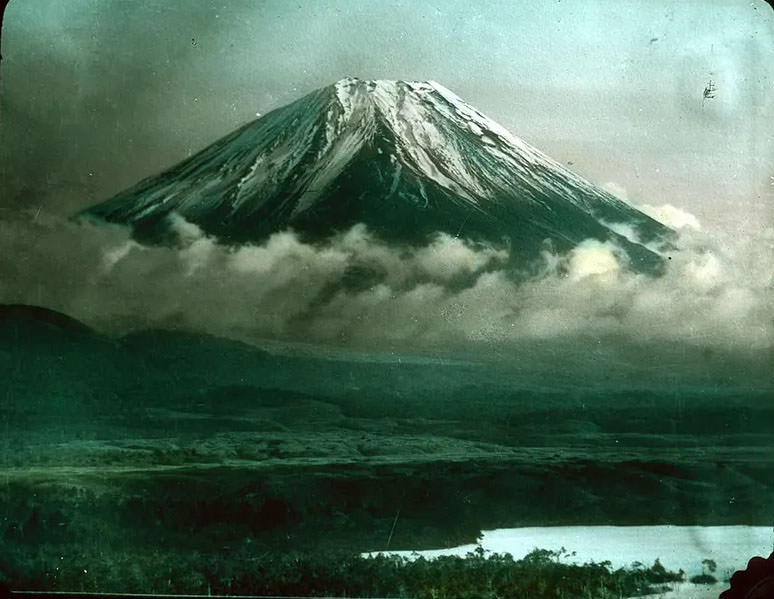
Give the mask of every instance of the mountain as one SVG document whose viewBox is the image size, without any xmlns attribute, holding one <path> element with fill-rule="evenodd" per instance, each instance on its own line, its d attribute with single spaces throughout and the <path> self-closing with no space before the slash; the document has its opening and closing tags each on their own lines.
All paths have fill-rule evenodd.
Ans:
<svg viewBox="0 0 774 599">
<path fill-rule="evenodd" d="M 59 312 L 42 307 L 20 304 L 0 304 L 0 343 L 11 339 L 16 344 L 27 341 L 32 337 L 39 338 L 57 337 L 61 335 L 65 335 L 72 339 L 88 337 L 96 334 L 88 327 L 79 321 Z"/>
<path fill-rule="evenodd" d="M 246 125 L 158 176 L 150 177 L 105 202 L 87 209 L 83 214 L 114 223 L 130 224 L 140 239 L 157 239 L 165 234 L 173 211 L 229 244 L 261 240 L 275 232 L 291 227 L 310 239 L 321 239 L 361 222 L 383 239 L 416 243 L 439 231 L 473 240 L 508 244 L 516 257 L 538 253 L 548 239 L 555 248 L 566 251 L 584 239 L 613 240 L 625 249 L 634 264 L 649 267 L 660 264 L 659 255 L 643 244 L 664 244 L 671 236 L 671 230 L 575 174 L 510 133 L 438 83 L 345 79 L 309 94 Z M 634 241 L 615 233 L 622 224 L 637 233 Z"/>
<path fill-rule="evenodd" d="M 652 415 L 651 426 L 674 427 L 673 417 L 685 418 L 686 426 L 728 427 L 727 409 L 732 405 L 763 406 L 771 392 L 771 361 L 768 352 L 709 355 L 700 350 L 688 351 L 683 346 L 597 345 L 583 353 L 561 344 L 528 343 L 511 348 L 506 359 L 490 362 L 479 353 L 470 360 L 445 360 L 401 354 L 382 355 L 351 352 L 332 356 L 329 348 L 307 346 L 296 352 L 289 346 L 273 351 L 204 334 L 170 330 L 137 331 L 118 338 L 103 334 L 59 312 L 32 306 L 0 305 L 0 422 L 29 431 L 37 425 L 102 433 L 103 422 L 119 420 L 131 427 L 156 426 L 144 411 L 163 409 L 182 412 L 217 410 L 220 415 L 282 402 L 318 402 L 334 404 L 350 418 L 427 418 L 462 419 L 503 409 L 522 409 L 569 410 L 573 417 L 591 418 L 591 404 L 597 402 L 597 423 L 608 422 L 622 401 Z M 704 422 L 692 422 L 687 413 L 675 413 L 675 393 L 696 394 L 695 404 L 717 412 L 706 412 Z M 659 364 L 680 364 L 680 368 L 665 378 Z M 756 416 L 750 424 L 769 422 Z M 649 358 L 658 354 L 658 364 Z"/>
</svg>

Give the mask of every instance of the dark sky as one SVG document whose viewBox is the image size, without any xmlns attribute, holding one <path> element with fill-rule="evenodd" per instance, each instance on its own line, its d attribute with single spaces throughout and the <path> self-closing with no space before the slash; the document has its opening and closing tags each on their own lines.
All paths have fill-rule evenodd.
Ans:
<svg viewBox="0 0 774 599">
<path fill-rule="evenodd" d="M 342 77 L 436 79 L 513 132 L 597 182 L 638 203 L 670 203 L 697 214 L 702 221 L 762 221 L 772 200 L 772 110 L 774 18 L 765 2 L 652 0 L 648 2 L 568 1 L 538 3 L 446 1 L 419 3 L 398 0 L 289 2 L 277 0 L 168 2 L 160 0 L 12 0 L 6 12 L 3 34 L 3 88 L 0 148 L 0 187 L 3 210 L 41 206 L 62 215 L 102 199 L 192 153 L 250 119 Z M 702 103 L 702 90 L 710 78 L 718 84 L 716 97 Z"/>
</svg>

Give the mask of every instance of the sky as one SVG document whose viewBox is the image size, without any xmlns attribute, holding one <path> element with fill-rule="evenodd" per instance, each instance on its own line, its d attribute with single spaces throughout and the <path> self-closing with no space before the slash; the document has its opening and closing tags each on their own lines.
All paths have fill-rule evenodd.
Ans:
<svg viewBox="0 0 774 599">
<path fill-rule="evenodd" d="M 252 341 L 268 338 L 371 348 L 427 348 L 486 345 L 499 355 L 528 341 L 575 347 L 593 357 L 602 338 L 675 350 L 677 343 L 703 351 L 774 356 L 774 315 L 771 258 L 774 253 L 774 103 L 774 13 L 764 1 L 626 1 L 489 2 L 484 7 L 457 0 L 420 4 L 395 0 L 290 2 L 286 1 L 36 0 L 11 0 L 3 23 L 0 122 L 0 303 L 28 303 L 57 309 L 103 330 L 119 333 L 150 327 L 178 327 Z M 182 160 L 242 124 L 345 76 L 438 81 L 530 144 L 678 229 L 680 237 L 663 276 L 655 280 L 631 271 L 613 246 L 589 239 L 564 255 L 545 255 L 534 280 L 518 284 L 511 279 L 500 251 L 441 236 L 407 256 L 403 249 L 386 246 L 359 226 L 316 248 L 283 231 L 260 245 L 226 249 L 190 223 L 178 222 L 179 247 L 140 247 L 125 231 L 70 222 L 68 216 Z M 352 268 L 382 273 L 382 279 L 369 289 L 347 292 L 345 282 Z M 702 98 L 710 79 L 717 85 L 714 97 Z"/>
<path fill-rule="evenodd" d="M 701 222 L 737 230 L 770 220 L 774 189 L 774 143 L 772 139 L 774 68 L 774 13 L 764 1 L 713 0 L 585 1 L 471 3 L 465 0 L 420 3 L 398 0 L 239 1 L 189 0 L 181 4 L 158 0 L 11 0 L 3 25 L 2 99 L 0 129 L 0 189 L 4 211 L 42 207 L 64 215 L 106 198 L 146 176 L 159 172 L 251 119 L 343 77 L 437 80 L 521 138 L 633 203 L 673 204 L 696 215 Z M 716 97 L 702 101 L 702 91 L 710 79 L 717 85 Z"/>
</svg>

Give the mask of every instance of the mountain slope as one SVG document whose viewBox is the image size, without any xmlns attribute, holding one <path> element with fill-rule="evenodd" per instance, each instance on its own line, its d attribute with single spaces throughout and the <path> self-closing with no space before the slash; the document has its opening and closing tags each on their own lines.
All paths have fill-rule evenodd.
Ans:
<svg viewBox="0 0 774 599">
<path fill-rule="evenodd" d="M 476 240 L 508 244 L 516 255 L 535 254 L 547 238 L 559 249 L 566 249 L 587 238 L 617 241 L 635 263 L 652 266 L 660 261 L 656 253 L 613 232 L 608 225 L 620 222 L 632 228 L 643 243 L 661 244 L 671 236 L 669 229 L 571 172 L 516 137 L 435 82 L 370 81 L 348 78 L 316 91 L 241 128 L 160 175 L 145 180 L 108 201 L 88 209 L 85 214 L 112 222 L 132 225 L 138 237 L 153 238 L 166 231 L 168 216 L 174 212 L 227 242 L 260 241 L 272 233 L 290 227 L 312 238 L 323 238 L 361 221 L 383 238 L 417 243 L 438 230 Z"/>
</svg>

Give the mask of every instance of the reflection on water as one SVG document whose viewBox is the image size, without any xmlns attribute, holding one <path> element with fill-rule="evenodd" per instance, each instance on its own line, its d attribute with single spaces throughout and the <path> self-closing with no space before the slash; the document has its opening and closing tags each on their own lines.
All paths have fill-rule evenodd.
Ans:
<svg viewBox="0 0 774 599">
<path fill-rule="evenodd" d="M 749 558 L 755 555 L 768 556 L 772 551 L 773 534 L 771 527 L 731 526 L 568 526 L 501 529 L 484 532 L 479 544 L 486 552 L 511 553 L 518 560 L 536 548 L 556 550 L 564 547 L 570 554 L 563 560 L 575 563 L 610 561 L 614 568 L 629 566 L 635 561 L 650 565 L 658 558 L 667 569 L 674 570 L 683 569 L 688 577 L 702 573 L 702 560 L 712 559 L 717 565 L 715 576 L 722 580 L 732 572 L 745 566 Z M 393 552 L 398 555 L 433 557 L 444 555 L 463 555 L 476 549 L 478 545 L 471 544 L 447 549 Z"/>
</svg>

